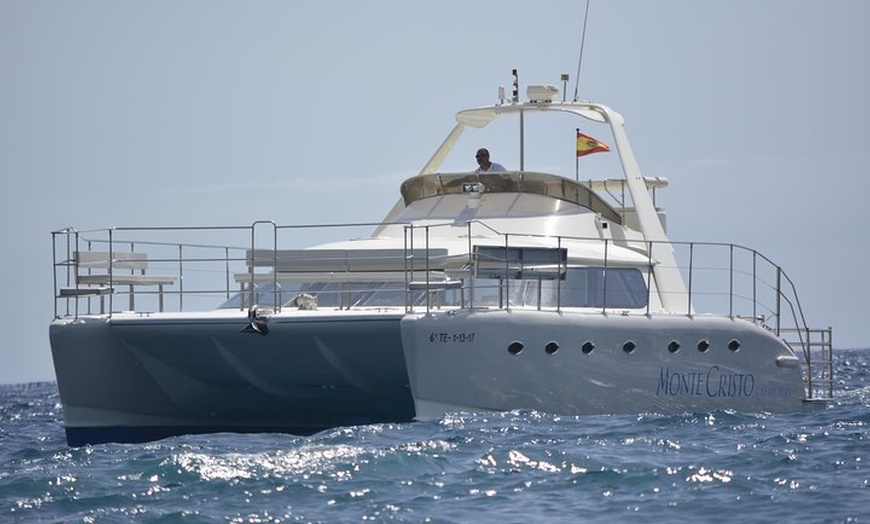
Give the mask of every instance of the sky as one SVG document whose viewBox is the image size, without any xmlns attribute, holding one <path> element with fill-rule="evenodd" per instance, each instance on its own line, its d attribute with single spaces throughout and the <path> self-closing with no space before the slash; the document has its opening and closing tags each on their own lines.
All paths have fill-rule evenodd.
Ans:
<svg viewBox="0 0 870 524">
<path fill-rule="evenodd" d="M 8 321 L 0 347 L 0 384 L 55 380 L 47 333 L 53 315 L 50 231 L 70 226 L 80 229 L 112 226 L 247 225 L 264 218 L 280 223 L 364 222 L 381 220 L 397 198 L 400 181 L 417 174 L 452 127 L 456 110 L 494 103 L 499 84 L 510 91 L 511 69 L 519 69 L 520 83 L 559 83 L 559 74 L 570 73 L 569 99 L 575 90 L 585 3 L 579 0 L 410 2 L 401 0 L 290 2 L 55 0 L 0 0 L 0 224 L 3 232 L 0 274 L 5 282 L 0 315 Z M 870 295 L 870 276 L 867 271 L 870 179 L 870 30 L 870 2 L 859 0 L 705 0 L 591 0 L 578 92 L 581 98 L 609 105 L 623 115 L 635 155 L 645 175 L 668 177 L 670 184 L 656 200 L 667 210 L 669 234 L 674 240 L 731 242 L 755 248 L 783 266 L 796 285 L 811 327 L 833 326 L 834 348 L 870 348 L 864 299 Z M 496 129 L 490 141 L 462 143 L 444 171 L 472 169 L 474 148 L 487 144 L 496 161 L 516 169 L 518 160 L 505 139 L 509 131 Z M 542 144 L 526 167 L 573 175 L 572 136 L 565 144 Z"/>
</svg>

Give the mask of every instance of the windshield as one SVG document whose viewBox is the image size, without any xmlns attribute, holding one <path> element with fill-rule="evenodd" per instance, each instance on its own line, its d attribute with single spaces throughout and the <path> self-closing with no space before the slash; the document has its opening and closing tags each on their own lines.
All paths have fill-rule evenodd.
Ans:
<svg viewBox="0 0 870 524">
<path fill-rule="evenodd" d="M 645 308 L 649 299 L 644 274 L 637 268 L 576 267 L 567 269 L 564 280 L 533 278 L 503 280 L 495 278 L 475 278 L 463 288 L 431 291 L 430 304 L 461 307 L 463 294 L 467 300 L 471 294 L 469 287 L 473 290 L 472 304 L 477 307 L 505 307 L 504 298 L 507 292 L 510 307 L 544 307 Z M 425 291 L 405 291 L 405 282 L 362 282 L 346 283 L 336 282 L 286 283 L 265 283 L 255 286 L 254 304 L 263 305 L 286 304 L 302 292 L 316 297 L 317 308 L 403 307 L 407 304 L 426 305 Z M 241 308 L 250 303 L 240 292 L 222 304 L 221 308 Z"/>
</svg>

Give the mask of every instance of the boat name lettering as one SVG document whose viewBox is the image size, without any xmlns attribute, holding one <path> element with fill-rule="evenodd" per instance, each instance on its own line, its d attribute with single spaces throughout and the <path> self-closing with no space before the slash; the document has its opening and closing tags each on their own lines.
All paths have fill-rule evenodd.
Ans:
<svg viewBox="0 0 870 524">
<path fill-rule="evenodd" d="M 791 386 L 781 385 L 761 385 L 758 392 L 758 396 L 769 398 L 787 398 L 793 396 Z"/>
<path fill-rule="evenodd" d="M 688 396 L 727 397 L 749 397 L 755 393 L 755 376 L 751 373 L 722 372 L 719 366 L 712 366 L 706 371 L 683 372 L 664 368 L 660 368 L 660 376 L 656 396 Z"/>
<path fill-rule="evenodd" d="M 472 343 L 475 337 L 475 332 L 447 333 L 449 332 L 432 332 L 429 336 L 429 343 L 440 343 L 444 344 L 455 343 Z"/>
</svg>

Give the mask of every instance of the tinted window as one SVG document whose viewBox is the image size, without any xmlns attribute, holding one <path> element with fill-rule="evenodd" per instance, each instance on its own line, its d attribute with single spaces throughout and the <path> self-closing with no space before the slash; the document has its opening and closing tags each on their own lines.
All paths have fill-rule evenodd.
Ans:
<svg viewBox="0 0 870 524">
<path fill-rule="evenodd" d="M 648 298 L 647 289 L 643 274 L 639 270 L 631 268 L 605 268 L 588 267 L 584 268 L 569 268 L 565 280 L 560 282 L 556 280 L 532 280 L 510 281 L 512 305 L 537 306 L 540 285 L 540 307 L 556 307 L 559 302 L 564 307 L 646 308 Z"/>
</svg>

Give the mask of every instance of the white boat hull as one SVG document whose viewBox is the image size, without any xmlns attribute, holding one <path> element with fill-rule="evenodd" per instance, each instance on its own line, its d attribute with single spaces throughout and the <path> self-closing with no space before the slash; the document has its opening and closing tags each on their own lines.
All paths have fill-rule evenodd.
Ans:
<svg viewBox="0 0 870 524">
<path fill-rule="evenodd" d="M 557 313 L 513 309 L 409 316 L 402 320 L 402 336 L 417 418 L 437 417 L 449 411 L 469 411 L 527 409 L 570 415 L 701 412 L 719 409 L 779 412 L 800 410 L 805 394 L 799 365 L 790 349 L 765 329 L 743 320 L 709 316 L 630 316 L 567 312 Z M 507 348 L 516 343 L 522 344 L 522 350 L 513 355 Z M 707 341 L 710 347 L 704 353 L 696 349 L 700 341 Z M 580 349 L 587 341 L 595 346 L 588 354 Z M 674 340 L 681 345 L 675 353 L 667 348 Z M 732 341 L 740 342 L 736 351 L 727 347 Z"/>
</svg>

